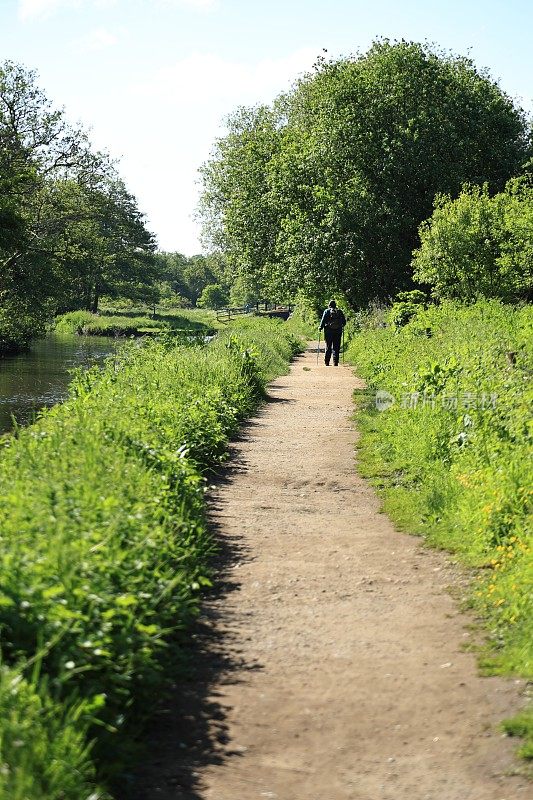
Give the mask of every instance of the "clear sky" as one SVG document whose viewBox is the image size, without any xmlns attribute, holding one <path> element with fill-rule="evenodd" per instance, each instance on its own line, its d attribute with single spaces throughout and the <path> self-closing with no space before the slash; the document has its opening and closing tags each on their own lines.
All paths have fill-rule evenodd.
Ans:
<svg viewBox="0 0 533 800">
<path fill-rule="evenodd" d="M 135 196 L 163 250 L 178 250 L 189 255 L 200 251 L 197 226 L 192 217 L 198 198 L 198 167 L 207 158 L 214 139 L 223 132 L 223 118 L 238 106 L 270 101 L 311 66 L 324 47 L 332 57 L 366 50 L 376 37 L 433 42 L 456 53 L 471 56 L 479 67 L 486 67 L 506 92 L 515 97 L 530 112 L 533 108 L 533 0 L 333 0 L 271 0 L 262 3 L 251 0 L 0 0 L 0 60 L 11 59 L 39 72 L 39 84 L 54 103 L 65 106 L 68 118 L 91 127 L 93 144 L 121 158 L 120 173 Z"/>
</svg>

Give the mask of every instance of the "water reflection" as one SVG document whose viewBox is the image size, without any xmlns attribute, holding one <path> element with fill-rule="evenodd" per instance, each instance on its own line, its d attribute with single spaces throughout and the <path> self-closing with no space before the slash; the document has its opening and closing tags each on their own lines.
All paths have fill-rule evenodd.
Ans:
<svg viewBox="0 0 533 800">
<path fill-rule="evenodd" d="M 46 406 L 51 406 L 65 399 L 71 378 L 69 371 L 76 367 L 86 367 L 103 362 L 106 357 L 117 348 L 117 340 L 104 337 L 84 337 L 52 333 L 45 338 L 34 343 L 30 351 L 19 355 L 0 359 L 0 433 L 12 429 L 12 414 L 19 424 L 26 424 L 32 421 L 37 411 Z"/>
</svg>

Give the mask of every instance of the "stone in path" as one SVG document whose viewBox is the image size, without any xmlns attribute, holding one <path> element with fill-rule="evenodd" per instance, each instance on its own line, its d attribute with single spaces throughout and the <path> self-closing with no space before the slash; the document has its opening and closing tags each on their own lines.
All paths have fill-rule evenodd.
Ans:
<svg viewBox="0 0 533 800">
<path fill-rule="evenodd" d="M 505 776 L 512 769 L 514 744 L 500 734 L 498 722 L 518 709 L 523 682 L 478 677 L 475 657 L 462 649 L 469 636 L 467 622 L 446 588 L 462 579 L 445 555 L 426 549 L 420 539 L 396 532 L 369 485 L 355 473 L 352 393 L 358 382 L 349 368 L 317 366 L 314 350 L 294 361 L 290 374 L 271 383 L 268 402 L 244 430 L 233 449 L 229 472 L 211 493 L 212 522 L 222 546 L 220 587 L 206 603 L 198 634 L 194 682 L 177 688 L 177 707 L 167 709 L 153 745 L 157 752 L 128 796 L 146 800 L 251 800 L 270 797 L 282 800 L 526 800 L 529 788 L 522 778 Z"/>
</svg>

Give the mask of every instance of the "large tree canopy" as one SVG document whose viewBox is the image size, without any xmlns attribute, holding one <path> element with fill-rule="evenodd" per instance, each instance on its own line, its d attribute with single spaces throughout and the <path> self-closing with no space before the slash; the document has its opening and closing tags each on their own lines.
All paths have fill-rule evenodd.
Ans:
<svg viewBox="0 0 533 800">
<path fill-rule="evenodd" d="M 106 154 L 93 152 L 83 130 L 68 124 L 62 110 L 55 110 L 36 84 L 35 74 L 16 64 L 7 62 L 0 66 L 0 351 L 20 347 L 43 331 L 45 323 L 58 308 L 97 307 L 100 293 L 141 296 L 154 279 L 154 239 L 146 229 L 135 200 L 126 190 Z"/>
<path fill-rule="evenodd" d="M 418 241 L 418 226 L 431 214 L 437 193 L 458 196 L 463 183 L 486 183 L 491 192 L 502 190 L 507 180 L 518 173 L 530 153 L 525 115 L 488 75 L 477 70 L 471 60 L 443 54 L 418 43 L 378 41 L 365 55 L 328 62 L 322 59 L 311 73 L 300 80 L 289 94 L 281 97 L 269 108 L 242 109 L 229 120 L 229 134 L 217 142 L 211 158 L 203 168 L 204 190 L 201 207 L 207 240 L 224 249 L 235 272 L 251 284 L 281 299 L 293 296 L 299 288 L 316 297 L 335 290 L 344 292 L 355 306 L 375 297 L 386 297 L 411 284 L 410 256 Z"/>
</svg>

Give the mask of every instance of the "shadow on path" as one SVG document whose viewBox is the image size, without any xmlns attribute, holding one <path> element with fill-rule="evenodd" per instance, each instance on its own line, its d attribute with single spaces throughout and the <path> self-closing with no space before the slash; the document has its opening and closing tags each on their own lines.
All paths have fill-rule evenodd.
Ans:
<svg viewBox="0 0 533 800">
<path fill-rule="evenodd" d="M 202 800 L 199 772 L 207 765 L 216 765 L 241 755 L 238 750 L 232 750 L 226 726 L 227 708 L 217 700 L 218 695 L 212 686 L 243 681 L 248 671 L 262 669 L 261 665 L 246 663 L 240 650 L 239 639 L 226 632 L 223 637 L 217 629 L 220 618 L 224 616 L 226 597 L 241 586 L 230 575 L 235 565 L 251 557 L 240 536 L 222 536 L 213 517 L 219 508 L 216 498 L 216 489 L 231 482 L 235 475 L 246 471 L 247 467 L 239 458 L 232 444 L 229 454 L 229 465 L 222 469 L 210 483 L 214 487 L 207 499 L 207 518 L 218 550 L 211 563 L 216 585 L 204 597 L 201 614 L 188 634 L 184 658 L 188 678 L 180 677 L 172 688 L 170 696 L 156 709 L 152 720 L 145 730 L 140 763 L 115 789 L 117 800 Z M 258 422 L 250 420 L 236 439 L 236 443 L 250 435 Z M 280 398 L 268 397 L 267 402 L 280 402 Z"/>
</svg>

